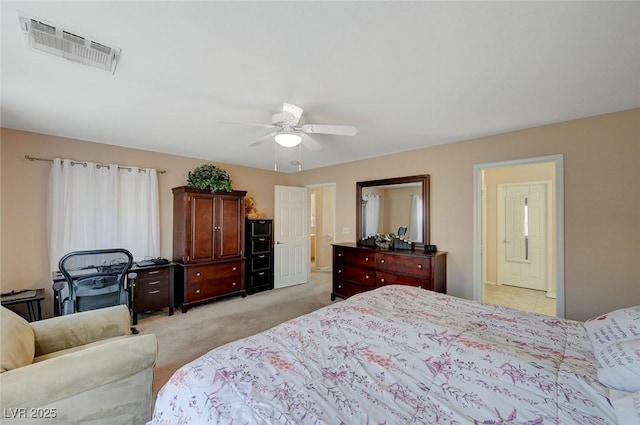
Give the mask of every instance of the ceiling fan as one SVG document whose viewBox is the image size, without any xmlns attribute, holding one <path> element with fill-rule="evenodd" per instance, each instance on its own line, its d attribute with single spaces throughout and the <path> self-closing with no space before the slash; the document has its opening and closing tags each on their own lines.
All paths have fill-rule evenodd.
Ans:
<svg viewBox="0 0 640 425">
<path fill-rule="evenodd" d="M 346 136 L 353 136 L 357 134 L 357 129 L 352 126 L 316 124 L 306 124 L 303 115 L 303 110 L 301 107 L 284 102 L 282 111 L 273 115 L 271 124 L 228 122 L 224 121 L 218 123 L 257 126 L 276 129 L 274 131 L 249 145 L 253 147 L 261 144 L 273 137 L 276 143 L 284 147 L 294 147 L 303 142 L 303 135 L 306 146 L 314 150 L 319 147 L 315 141 L 306 135 L 313 134 L 322 134 Z"/>
</svg>

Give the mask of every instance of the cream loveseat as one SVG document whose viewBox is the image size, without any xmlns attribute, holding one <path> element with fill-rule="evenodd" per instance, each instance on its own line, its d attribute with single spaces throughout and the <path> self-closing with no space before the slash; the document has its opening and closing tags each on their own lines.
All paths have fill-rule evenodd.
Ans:
<svg viewBox="0 0 640 425">
<path fill-rule="evenodd" d="M 0 342 L 1 356 L 0 392 L 1 424 L 143 424 L 150 419 L 152 406 L 152 384 L 157 352 L 156 335 L 131 335 L 129 311 L 126 306 L 120 305 L 30 323 L 3 306 L 0 315 L 1 338 Z"/>
</svg>

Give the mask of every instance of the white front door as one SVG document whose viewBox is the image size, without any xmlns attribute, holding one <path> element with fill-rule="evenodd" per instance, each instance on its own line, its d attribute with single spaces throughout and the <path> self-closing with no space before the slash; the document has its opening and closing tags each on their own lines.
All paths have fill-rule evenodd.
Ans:
<svg viewBox="0 0 640 425">
<path fill-rule="evenodd" d="M 274 288 L 280 288 L 308 282 L 308 276 L 310 264 L 309 259 L 308 196 L 308 189 L 303 187 L 275 186 L 274 218 L 274 237 L 275 241 L 274 256 Z"/>
<path fill-rule="evenodd" d="M 530 184 L 520 184 L 498 185 L 498 283 L 503 284 L 547 291 L 548 282 L 547 259 L 548 255 L 547 202 L 547 183 L 532 183 Z"/>
</svg>

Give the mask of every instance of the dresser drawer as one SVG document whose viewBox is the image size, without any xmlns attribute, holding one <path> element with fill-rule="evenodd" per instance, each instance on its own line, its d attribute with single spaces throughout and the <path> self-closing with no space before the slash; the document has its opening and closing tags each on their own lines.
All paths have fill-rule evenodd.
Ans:
<svg viewBox="0 0 640 425">
<path fill-rule="evenodd" d="M 418 278 L 411 276 L 380 272 L 376 272 L 376 285 L 379 286 L 392 285 L 396 284 L 409 285 L 419 287 L 426 289 L 432 289 L 431 279 L 426 279 Z"/>
<path fill-rule="evenodd" d="M 427 279 L 431 277 L 431 257 L 417 257 L 402 255 L 392 255 L 380 253 L 376 253 L 376 270 L 386 272 L 390 272 L 408 275 L 423 279 Z"/>
<path fill-rule="evenodd" d="M 374 266 L 375 254 L 371 252 L 366 252 L 350 250 L 342 249 L 344 250 L 336 250 L 336 257 L 338 265 L 345 264 L 373 269 Z"/>
<path fill-rule="evenodd" d="M 242 269 L 242 265 L 241 261 L 228 262 L 219 264 L 200 266 L 187 267 L 185 271 L 186 283 L 199 283 L 228 278 L 235 278 L 239 279 L 241 277 Z"/>
<path fill-rule="evenodd" d="M 340 280 L 334 281 L 333 288 L 332 299 L 335 299 L 335 297 L 346 298 L 359 293 L 364 292 L 375 288 L 372 286 L 366 286 L 351 282 Z"/>
<path fill-rule="evenodd" d="M 248 263 L 249 271 L 253 272 L 261 270 L 266 270 L 271 268 L 271 256 L 264 254 L 262 255 L 255 255 L 247 259 Z"/>
<path fill-rule="evenodd" d="M 268 270 L 264 271 L 254 272 L 248 275 L 249 281 L 245 284 L 252 290 L 259 288 L 268 287 L 272 285 L 271 278 L 271 272 Z"/>
<path fill-rule="evenodd" d="M 249 237 L 272 236 L 272 220 L 250 220 L 248 223 L 247 234 Z"/>
<path fill-rule="evenodd" d="M 346 280 L 359 283 L 359 284 L 369 286 L 376 286 L 375 277 L 375 273 L 373 270 L 364 268 L 357 267 L 353 267 L 349 265 L 342 265 L 336 270 L 337 278 L 342 280 Z"/>
<path fill-rule="evenodd" d="M 249 240 L 249 245 L 250 253 L 252 254 L 271 253 L 271 239 L 265 237 L 263 238 L 253 238 Z"/>
</svg>

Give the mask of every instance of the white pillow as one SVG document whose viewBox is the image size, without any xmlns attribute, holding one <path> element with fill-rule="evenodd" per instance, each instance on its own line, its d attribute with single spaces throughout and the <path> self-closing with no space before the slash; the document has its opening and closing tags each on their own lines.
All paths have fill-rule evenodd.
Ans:
<svg viewBox="0 0 640 425">
<path fill-rule="evenodd" d="M 611 344 L 618 342 L 635 339 L 640 339 L 640 306 L 635 306 L 610 312 L 587 321 L 583 324 L 587 332 L 596 356 L 600 350 Z"/>
<path fill-rule="evenodd" d="M 609 397 L 616 413 L 618 424 L 622 425 L 639 424 L 640 422 L 640 392 L 632 393 L 614 390 L 611 390 Z"/>
<path fill-rule="evenodd" d="M 595 354 L 598 361 L 598 371 L 597 369 L 598 380 L 603 384 L 613 389 L 630 392 L 640 391 L 640 339 L 619 342 L 609 345 Z"/>
</svg>

